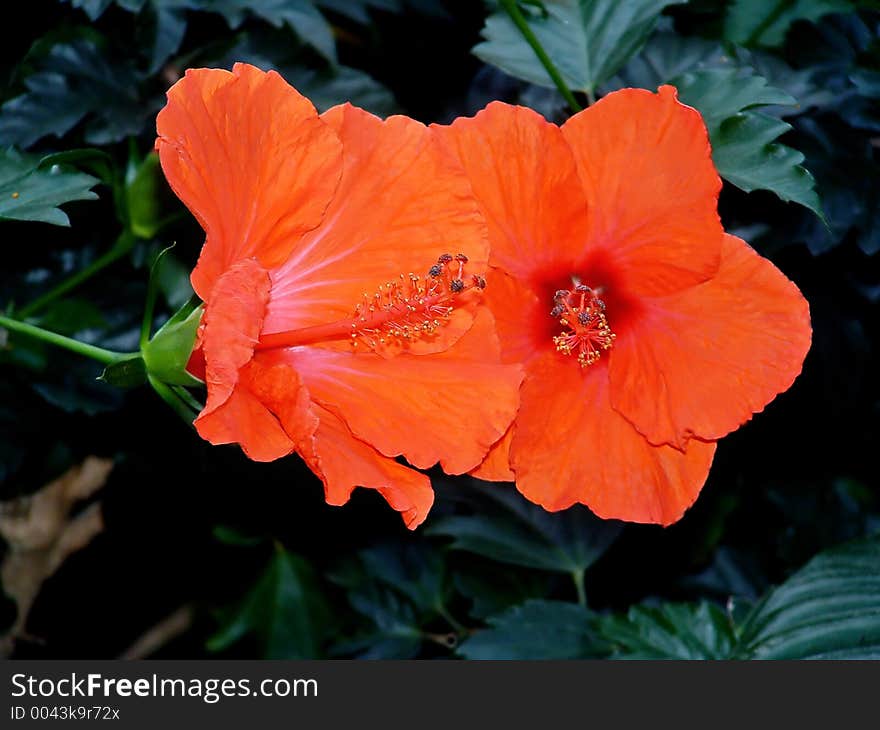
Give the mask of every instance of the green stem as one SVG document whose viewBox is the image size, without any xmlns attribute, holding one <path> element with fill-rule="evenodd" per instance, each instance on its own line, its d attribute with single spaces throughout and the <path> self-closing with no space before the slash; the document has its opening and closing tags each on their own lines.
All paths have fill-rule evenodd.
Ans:
<svg viewBox="0 0 880 730">
<path fill-rule="evenodd" d="M 131 356 L 130 354 L 114 352 L 79 341 L 41 328 L 30 324 L 0 315 L 0 326 L 10 331 L 23 334 L 98 361 L 106 365 L 112 364 Z"/>
<path fill-rule="evenodd" d="M 146 299 L 140 335 L 140 348 L 142 352 L 148 343 L 150 338 L 153 316 L 159 288 L 158 279 L 159 268 L 165 256 L 174 246 L 174 243 L 161 251 L 157 256 L 150 269 Z"/>
<path fill-rule="evenodd" d="M 173 393 L 185 404 L 190 408 L 194 410 L 197 415 L 200 412 L 204 409 L 204 404 L 200 403 L 197 399 L 192 396 L 184 386 L 171 385 L 173 386 L 169 386 Z"/>
<path fill-rule="evenodd" d="M 586 606 L 585 577 L 585 570 L 574 570 L 571 574 L 576 588 L 578 605 Z"/>
<path fill-rule="evenodd" d="M 190 406 L 182 400 L 179 396 L 171 387 L 148 375 L 148 379 L 150 384 L 156 392 L 190 427 L 193 427 L 193 422 L 198 414 L 196 410 L 195 413 Z"/>
<path fill-rule="evenodd" d="M 23 318 L 29 317 L 49 304 L 82 284 L 126 254 L 130 249 L 134 239 L 131 233 L 126 230 L 117 240 L 111 249 L 96 259 L 92 263 L 61 282 L 55 287 L 31 302 L 16 312 L 17 316 Z"/>
<path fill-rule="evenodd" d="M 582 108 L 567 85 L 562 76 L 538 40 L 521 11 L 516 0 L 500 0 L 500 3 L 533 51 L 564 98 L 573 112 L 580 112 Z"/>
</svg>

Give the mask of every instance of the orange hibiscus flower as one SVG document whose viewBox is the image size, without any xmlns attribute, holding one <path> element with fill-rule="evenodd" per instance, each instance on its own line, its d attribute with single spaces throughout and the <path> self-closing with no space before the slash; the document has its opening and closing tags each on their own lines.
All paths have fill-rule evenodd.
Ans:
<svg viewBox="0 0 880 730">
<path fill-rule="evenodd" d="M 800 371 L 811 340 L 808 304 L 794 285 L 739 238 L 724 233 L 716 209 L 721 183 L 712 162 L 707 132 L 698 111 L 678 103 L 673 87 L 663 86 L 657 94 L 631 88 L 611 94 L 558 128 L 530 110 L 494 102 L 476 116 L 437 129 L 464 165 L 489 226 L 491 247 L 488 302 L 495 315 L 505 360 L 526 365 L 520 409 L 512 427 L 474 474 L 488 480 L 514 480 L 524 496 L 552 511 L 583 502 L 601 517 L 665 524 L 675 522 L 694 501 L 706 480 L 718 439 L 740 426 L 791 384 Z"/>
<path fill-rule="evenodd" d="M 203 438 L 215 444 L 238 442 L 250 458 L 266 462 L 297 451 L 324 483 L 328 503 L 344 504 L 356 486 L 376 488 L 413 528 L 423 520 L 434 499 L 428 478 L 394 460 L 400 455 L 420 469 L 439 463 L 450 474 L 474 469 L 507 428 L 517 408 L 521 367 L 500 364 L 500 351 L 490 312 L 480 304 L 488 255 L 487 233 L 462 170 L 441 148 L 433 131 L 403 116 L 382 120 L 347 104 L 321 114 L 277 74 L 238 63 L 232 71 L 193 69 L 168 91 L 168 102 L 157 118 L 157 149 L 169 184 L 206 230 L 206 241 L 191 282 L 205 304 L 197 348 L 203 356 L 208 402 L 194 424 Z"/>
</svg>

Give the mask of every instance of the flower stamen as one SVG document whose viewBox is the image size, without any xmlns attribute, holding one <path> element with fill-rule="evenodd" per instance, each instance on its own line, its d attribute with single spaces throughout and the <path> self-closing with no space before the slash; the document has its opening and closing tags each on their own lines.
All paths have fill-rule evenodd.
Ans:
<svg viewBox="0 0 880 730">
<path fill-rule="evenodd" d="M 454 301 L 458 296 L 471 289 L 484 289 L 485 281 L 479 276 L 474 274 L 469 285 L 465 279 L 465 266 L 469 257 L 461 253 L 454 256 L 444 253 L 429 270 L 427 276 L 421 277 L 411 273 L 405 276 L 401 274 L 398 281 L 381 285 L 376 293 L 371 297 L 365 294 L 363 302 L 356 306 L 350 333 L 351 344 L 356 348 L 361 341 L 370 349 L 393 342 L 400 344 L 432 336 L 450 317 L 454 308 Z"/>
<path fill-rule="evenodd" d="M 558 290 L 554 296 L 554 305 L 550 313 L 552 317 L 557 318 L 566 329 L 560 334 L 552 338 L 557 351 L 567 355 L 576 354 L 578 362 L 582 368 L 598 362 L 602 351 L 610 349 L 616 336 L 611 330 L 606 319 L 604 301 L 599 298 L 595 290 L 583 284 L 578 284 L 573 292 L 566 290 Z"/>
<path fill-rule="evenodd" d="M 283 332 L 262 335 L 256 349 L 294 346 L 348 339 L 354 349 L 362 344 L 371 351 L 387 345 L 403 346 L 418 339 L 428 339 L 449 320 L 459 298 L 469 290 L 482 291 L 487 284 L 481 275 L 474 274 L 468 278 L 464 270 L 468 259 L 464 254 L 443 254 L 423 277 L 412 273 L 398 275 L 398 280 L 380 284 L 372 295 L 365 292 L 350 317 L 335 322 Z"/>
</svg>

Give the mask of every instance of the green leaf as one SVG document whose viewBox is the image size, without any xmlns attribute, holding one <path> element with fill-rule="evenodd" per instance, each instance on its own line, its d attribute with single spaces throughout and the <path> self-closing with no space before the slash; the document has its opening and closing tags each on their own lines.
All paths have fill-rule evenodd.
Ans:
<svg viewBox="0 0 880 730">
<path fill-rule="evenodd" d="M 185 36 L 187 25 L 187 20 L 185 11 L 172 2 L 171 7 L 166 7 L 164 2 L 155 1 L 148 6 L 147 15 L 147 21 L 144 25 L 146 42 L 150 49 L 149 73 L 157 73 L 164 62 L 179 49 Z"/>
<path fill-rule="evenodd" d="M 787 123 L 760 113 L 741 113 L 724 120 L 713 138 L 713 158 L 720 174 L 731 183 L 748 192 L 758 189 L 770 190 L 783 200 L 796 202 L 806 207 L 824 220 L 821 204 L 815 189 L 815 179 L 801 164 L 805 158 L 802 153 L 774 141 L 792 127 Z"/>
<path fill-rule="evenodd" d="M 360 559 L 367 574 L 394 589 L 409 600 L 420 613 L 432 613 L 445 601 L 445 574 L 442 556 L 439 551 L 428 549 L 418 543 L 406 544 L 386 544 L 364 550 L 360 554 Z"/>
<path fill-rule="evenodd" d="M 547 0 L 543 5 L 543 13 L 525 5 L 523 10 L 536 37 L 559 71 L 569 88 L 593 94 L 598 86 L 615 74 L 641 47 L 653 29 L 659 15 L 666 6 L 680 3 L 685 0 L 631 0 L 627 2 L 616 0 Z M 511 75 L 542 86 L 555 86 L 551 78 L 506 12 L 498 11 L 487 18 L 482 34 L 485 40 L 473 49 L 474 54 L 487 63 L 497 66 Z"/>
<path fill-rule="evenodd" d="M 622 523 L 598 519 L 584 507 L 576 505 L 562 512 L 550 513 L 538 506 L 528 502 L 514 489 L 497 485 L 475 487 L 464 494 L 459 488 L 452 498 L 465 500 L 474 506 L 474 514 L 444 517 L 434 520 L 427 530 L 428 534 L 453 537 L 452 548 L 478 554 L 497 561 L 544 570 L 567 573 L 581 573 L 601 556 L 620 533 Z"/>
<path fill-rule="evenodd" d="M 282 27 L 286 22 L 303 41 L 317 50 L 321 55 L 332 63 L 336 63 L 336 48 L 331 26 L 310 0 L 215 0 L 208 2 L 201 0 L 190 0 L 189 7 L 216 12 L 224 16 L 231 28 L 238 28 L 244 21 L 248 13 L 261 19 L 276 27 Z"/>
<path fill-rule="evenodd" d="M 795 107 L 782 107 L 773 110 L 772 115 L 784 117 L 799 115 L 813 107 L 823 107 L 836 104 L 839 99 L 838 95 L 822 76 L 822 69 L 810 67 L 795 69 L 783 60 L 770 52 L 756 49 L 735 48 L 734 63 L 743 68 L 752 70 L 755 74 L 765 78 L 770 85 L 787 93 L 798 101 Z"/>
<path fill-rule="evenodd" d="M 464 565 L 457 566 L 453 578 L 456 590 L 465 597 L 471 600 L 470 616 L 483 620 L 512 606 L 548 595 L 552 577 L 545 572 L 526 570 L 520 567 L 501 570 L 496 562 L 469 558 Z"/>
<path fill-rule="evenodd" d="M 236 61 L 246 62 L 265 70 L 274 69 L 301 93 L 309 98 L 320 112 L 341 103 L 349 102 L 380 116 L 386 116 L 398 112 L 399 108 L 391 92 L 384 86 L 362 71 L 342 65 L 329 66 L 319 70 L 307 67 L 300 54 L 291 55 L 288 42 L 273 35 L 253 33 L 243 33 L 239 42 L 220 59 L 220 65 L 230 69 Z"/>
<path fill-rule="evenodd" d="M 617 658 L 667 659 L 879 659 L 880 652 L 880 534 L 823 552 L 765 596 L 737 626 L 732 617 L 713 604 L 663 604 L 657 607 L 638 606 L 631 608 L 626 616 L 614 615 L 602 617 L 598 625 L 601 635 L 612 644 Z"/>
<path fill-rule="evenodd" d="M 142 103 L 138 94 L 139 78 L 130 65 L 107 60 L 92 41 L 80 39 L 70 43 L 54 45 L 40 65 L 40 70 L 25 79 L 26 92 L 6 102 L 0 109 L 0 145 L 17 145 L 25 149 L 47 135 L 62 137 L 87 116 L 85 139 L 89 144 L 98 145 L 108 144 L 138 133 L 155 110 L 154 105 Z"/>
<path fill-rule="evenodd" d="M 328 10 L 335 12 L 365 25 L 370 22 L 369 9 L 376 9 L 388 12 L 401 12 L 403 8 L 402 0 L 316 0 L 317 5 Z"/>
<path fill-rule="evenodd" d="M 437 619 L 443 610 L 447 589 L 442 554 L 423 543 L 408 543 L 390 542 L 360 551 L 354 561 L 346 561 L 330 576 L 332 580 L 347 590 L 348 601 L 354 610 L 369 620 L 371 627 L 362 631 L 353 639 L 337 645 L 332 649 L 334 654 L 354 654 L 361 658 L 411 658 L 418 655 L 426 635 L 422 627 Z"/>
<path fill-rule="evenodd" d="M 115 2 L 117 5 L 130 12 L 139 12 L 147 0 L 65 0 L 76 8 L 81 8 L 89 17 L 92 21 L 96 20 Z"/>
<path fill-rule="evenodd" d="M 98 196 L 90 189 L 100 181 L 87 174 L 67 170 L 58 165 L 41 166 L 39 158 L 23 155 L 11 148 L 0 154 L 0 218 L 28 221 L 39 221 L 61 226 L 70 226 L 69 218 L 58 206 L 68 202 L 82 200 L 95 200 Z"/>
<path fill-rule="evenodd" d="M 625 86 L 645 88 L 653 91 L 659 86 L 686 72 L 707 68 L 720 68 L 732 66 L 731 57 L 717 42 L 694 36 L 684 36 L 669 30 L 658 30 L 650 38 L 640 52 L 631 59 L 621 71 L 618 77 L 609 82 L 610 90 L 618 89 Z"/>
<path fill-rule="evenodd" d="M 713 604 L 705 602 L 696 605 L 669 603 L 656 607 L 637 606 L 630 609 L 626 616 L 613 615 L 600 619 L 601 635 L 614 646 L 614 658 L 637 659 L 694 659 L 707 660 L 728 658 L 732 654 L 736 641 L 731 622 L 725 613 Z"/>
<path fill-rule="evenodd" d="M 81 8 L 92 21 L 96 20 L 113 4 L 131 13 L 145 12 L 137 26 L 136 41 L 140 46 L 150 48 L 149 73 L 156 73 L 164 62 L 179 49 L 185 35 L 187 24 L 185 9 L 193 4 L 194 0 L 67 0 L 74 7 Z"/>
<path fill-rule="evenodd" d="M 783 92 L 792 98 L 772 110 L 772 115 L 784 117 L 800 114 L 812 106 L 825 105 L 835 100 L 835 95 L 831 90 L 819 86 L 815 81 L 816 68 L 794 69 L 783 60 L 768 52 L 720 45 L 715 41 L 693 36 L 683 36 L 670 31 L 656 32 L 643 48 L 609 84 L 607 91 L 629 86 L 655 90 L 659 85 L 674 82 L 678 85 L 686 74 L 707 70 L 740 74 L 732 78 L 734 82 L 752 83 L 749 78 L 763 79 L 776 93 Z M 740 92 L 735 83 L 733 91 Z M 706 105 L 704 116 L 711 105 Z"/>
<path fill-rule="evenodd" d="M 264 659 L 309 659 L 319 657 L 325 630 L 323 617 L 327 612 L 312 570 L 304 559 L 277 546 L 268 565 L 255 585 L 220 629 L 207 642 L 208 649 L 215 652 L 223 650 L 247 635 L 252 634 L 260 641 Z"/>
<path fill-rule="evenodd" d="M 738 655 L 763 659 L 880 659 L 880 534 L 871 538 L 854 542 L 822 553 L 768 594 L 742 626 Z"/>
<path fill-rule="evenodd" d="M 96 176 L 107 185 L 112 187 L 115 178 L 114 161 L 112 157 L 104 151 L 96 148 L 77 148 L 49 154 L 40 159 L 40 166 L 44 168 L 53 165 L 66 165 L 82 169 Z"/>
<path fill-rule="evenodd" d="M 844 13 L 851 12 L 854 8 L 853 3 L 848 0 L 733 0 L 729 6 L 724 23 L 724 38 L 735 43 L 773 47 L 781 45 L 792 23 L 799 20 L 815 21 L 827 14 L 837 12 Z"/>
<path fill-rule="evenodd" d="M 402 600 L 390 590 L 374 587 L 350 594 L 349 599 L 352 606 L 357 612 L 370 619 L 374 626 L 373 630 L 362 635 L 357 639 L 334 646 L 334 654 L 355 654 L 362 659 L 409 659 L 418 655 L 423 642 L 423 635 L 411 605 Z"/>
<path fill-rule="evenodd" d="M 332 63 L 336 63 L 336 48 L 331 26 L 317 8 L 314 0 L 68 0 L 76 7 L 82 7 L 93 21 L 100 16 L 113 2 L 132 13 L 138 13 L 146 7 L 150 20 L 151 72 L 155 72 L 167 58 L 179 48 L 184 36 L 187 24 L 184 10 L 190 10 L 216 13 L 223 16 L 232 29 L 238 29 L 249 16 L 260 18 L 278 28 L 288 24 L 305 43 L 311 46 Z M 382 5 L 379 0 L 373 0 L 373 4 Z"/>
<path fill-rule="evenodd" d="M 761 106 L 776 105 L 797 105 L 797 100 L 784 91 L 768 86 L 766 79 L 743 70 L 732 68 L 724 69 L 707 69 L 684 73 L 675 77 L 672 82 L 679 90 L 680 100 L 699 109 L 711 134 L 717 131 L 723 121 L 739 112 Z"/>
<path fill-rule="evenodd" d="M 382 117 L 396 113 L 399 109 L 392 93 L 384 86 L 362 71 L 352 68 L 340 65 L 319 71 L 298 66 L 281 69 L 285 79 L 301 93 L 311 100 L 318 110 L 322 111 L 341 103 L 348 102 Z"/>
<path fill-rule="evenodd" d="M 115 0 L 66 0 L 75 8 L 81 8 L 88 16 L 92 21 L 97 20 Z"/>
<path fill-rule="evenodd" d="M 457 652 L 467 659 L 495 660 L 556 659 L 580 659 L 598 657 L 607 653 L 607 645 L 596 634 L 593 628 L 593 615 L 588 609 L 573 603 L 543 600 L 530 600 L 488 620 L 490 628 L 477 632 L 461 644 Z"/>
<path fill-rule="evenodd" d="M 785 201 L 793 201 L 806 207 L 824 220 L 813 177 L 801 164 L 805 158 L 800 152 L 776 142 L 777 138 L 791 129 L 791 125 L 767 114 L 751 111 L 758 107 L 774 105 L 794 105 L 797 101 L 785 92 L 769 86 L 764 78 L 742 69 L 728 68 L 724 69 L 706 69 L 685 73 L 670 81 L 678 88 L 681 101 L 698 109 L 704 117 L 710 137 L 713 160 L 721 177 L 747 192 L 759 189 L 769 190 Z"/>
</svg>

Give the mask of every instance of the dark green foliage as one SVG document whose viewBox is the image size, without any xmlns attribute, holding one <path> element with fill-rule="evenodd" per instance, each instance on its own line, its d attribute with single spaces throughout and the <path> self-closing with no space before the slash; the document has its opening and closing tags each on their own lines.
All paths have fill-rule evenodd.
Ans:
<svg viewBox="0 0 880 730">
<path fill-rule="evenodd" d="M 703 602 L 695 605 L 669 603 L 656 607 L 638 606 L 631 608 L 625 616 L 607 616 L 601 620 L 601 634 L 614 646 L 614 658 L 639 659 L 689 659 L 712 660 L 729 658 L 736 643 L 733 627 L 722 609 L 715 605 Z"/>
<path fill-rule="evenodd" d="M 664 8 L 684 0 L 634 0 L 624 3 L 613 0 L 560 0 L 527 10 L 535 34 L 571 89 L 590 93 L 612 76 L 644 43 Z M 499 11 L 489 17 L 483 30 L 484 41 L 474 48 L 474 53 L 483 60 L 499 67 L 511 75 L 545 86 L 554 86 L 550 77 L 506 13 Z"/>
<path fill-rule="evenodd" d="M 273 659 L 292 659 L 313 658 L 319 655 L 323 634 L 323 626 L 327 612 L 316 586 L 313 572 L 301 557 L 276 546 L 265 569 L 254 586 L 241 601 L 240 605 L 225 618 L 220 629 L 208 639 L 207 646 L 210 651 L 222 651 L 248 634 L 253 634 L 259 643 L 261 655 Z"/>
<path fill-rule="evenodd" d="M 779 46 L 784 42 L 786 34 L 792 23 L 802 20 L 817 21 L 825 15 L 837 12 L 850 12 L 853 8 L 853 3 L 848 0 L 732 0 L 725 15 L 724 36 L 727 40 L 747 45 Z"/>
<path fill-rule="evenodd" d="M 842 546 L 821 554 L 740 617 L 730 602 L 727 612 L 714 603 L 668 603 L 634 606 L 627 613 L 599 616 L 575 604 L 549 601 L 529 601 L 488 619 L 489 628 L 474 635 L 459 650 L 468 659 L 559 659 L 604 656 L 627 659 L 875 659 L 880 657 L 880 536 Z"/>
<path fill-rule="evenodd" d="M 45 584 L 15 657 L 115 656 L 178 606 L 194 606 L 195 624 L 160 652 L 175 657 L 563 659 L 596 657 L 678 659 L 880 658 L 880 495 L 877 488 L 880 304 L 880 14 L 857 2 L 527 0 L 517 4 L 581 105 L 627 85 L 650 89 L 669 82 L 705 118 L 716 164 L 726 184 L 719 203 L 723 223 L 766 255 L 803 290 L 811 305 L 814 345 L 795 387 L 720 444 L 707 486 L 681 522 L 669 528 L 601 521 L 582 506 L 551 514 L 524 499 L 513 486 L 431 473 L 438 498 L 425 525 L 410 533 L 375 492 L 359 489 L 344 509 L 324 505 L 322 485 L 296 456 L 270 464 L 251 463 L 234 448 L 208 446 L 147 388 L 116 389 L 98 379 L 103 367 L 0 329 L 0 501 L 31 493 L 91 453 L 115 458 L 115 472 L 100 495 L 107 531 Z M 168 87 L 189 67 L 230 67 L 238 60 L 277 70 L 322 110 L 347 100 L 380 115 L 405 112 L 429 124 L 473 113 L 495 98 L 530 105 L 560 123 L 572 114 L 540 62 L 499 4 L 442 0 L 59 0 L 41 23 L 23 26 L 15 58 L 6 58 L 0 100 L 0 225 L 3 229 L 0 310 L 93 345 L 130 352 L 146 330 L 145 358 L 171 387 L 181 382 L 181 346 L 196 334 L 189 277 L 205 234 L 168 188 L 154 154 L 155 117 Z M 143 362 L 136 359 L 112 368 L 106 379 L 141 381 Z M 156 303 L 143 328 L 146 300 Z"/>
<path fill-rule="evenodd" d="M 449 621 L 446 605 L 449 589 L 442 553 L 423 544 L 387 543 L 360 552 L 354 561 L 347 561 L 331 575 L 334 582 L 346 589 L 350 607 L 372 624 L 366 632 L 360 632 L 336 648 L 337 653 L 353 654 L 361 658 L 412 658 L 418 654 L 425 639 L 454 645 L 455 639 L 452 633 L 442 634 L 431 633 L 427 627 L 439 617 Z"/>
<path fill-rule="evenodd" d="M 771 591 L 740 621 L 712 604 L 667 604 L 657 607 L 633 607 L 626 616 L 612 616 L 601 619 L 601 634 L 614 645 L 616 657 L 635 659 L 868 659 L 880 657 L 880 538 L 875 538 L 848 544 L 821 554 L 781 585 Z"/>
<path fill-rule="evenodd" d="M 533 600 L 511 608 L 502 614 L 488 618 L 489 628 L 477 633 L 462 644 L 458 652 L 466 659 L 571 659 L 601 657 L 607 654 L 607 645 L 592 627 L 593 618 L 587 609 L 576 604 L 558 601 Z"/>
<path fill-rule="evenodd" d="M 820 200 L 814 189 L 814 178 L 801 164 L 804 159 L 803 154 L 786 146 L 775 143 L 779 136 L 791 129 L 790 125 L 780 120 L 758 113 L 740 113 L 725 119 L 713 136 L 713 159 L 719 171 L 726 180 L 747 192 L 759 189 L 772 190 L 782 201 L 794 201 L 808 208 L 821 217 Z"/>
<path fill-rule="evenodd" d="M 13 149 L 8 149 L 0 157 L 0 218 L 28 221 L 39 221 L 64 226 L 70 226 L 69 218 L 58 206 L 68 202 L 80 200 L 94 200 L 98 196 L 91 190 L 99 181 L 95 178 L 79 172 L 67 170 L 56 164 L 46 164 L 46 160 L 20 154 Z"/>
<path fill-rule="evenodd" d="M 492 560 L 530 568 L 567 573 L 582 573 L 603 553 L 619 534 L 621 522 L 599 520 L 584 507 L 575 506 L 559 514 L 552 514 L 524 500 L 514 491 L 490 485 L 474 487 L 463 494 L 454 492 L 451 486 L 448 491 L 450 498 L 463 500 L 471 506 L 473 513 L 466 515 L 452 515 L 434 520 L 427 530 L 429 534 L 453 537 L 452 548 L 477 554 Z"/>
<path fill-rule="evenodd" d="M 737 655 L 751 658 L 770 659 L 808 658 L 821 659 L 880 659 L 880 536 L 871 539 L 851 543 L 819 555 L 784 583 L 769 593 L 756 607 L 741 627 Z"/>
<path fill-rule="evenodd" d="M 138 95 L 139 77 L 129 63 L 108 59 L 91 40 L 81 39 L 68 44 L 55 44 L 39 66 L 39 70 L 25 79 L 26 92 L 6 102 L 0 115 L 0 144 L 28 148 L 47 135 L 62 137 L 81 121 L 86 118 L 85 141 L 91 145 L 103 145 L 119 141 L 140 131 L 157 107 L 141 105 Z"/>
</svg>

